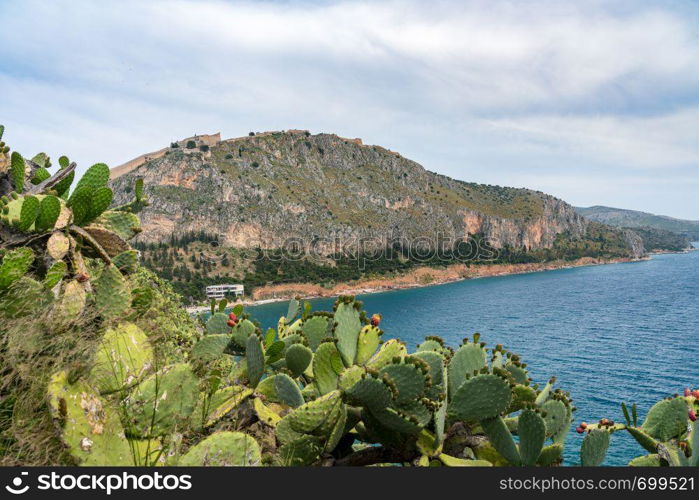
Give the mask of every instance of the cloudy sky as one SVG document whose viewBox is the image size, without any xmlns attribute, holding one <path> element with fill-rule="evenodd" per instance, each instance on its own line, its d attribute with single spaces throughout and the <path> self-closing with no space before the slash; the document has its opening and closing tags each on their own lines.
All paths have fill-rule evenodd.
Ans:
<svg viewBox="0 0 699 500">
<path fill-rule="evenodd" d="M 604 204 L 699 220 L 699 1 L 562 1 L 558 0 L 445 2 L 376 1 L 296 2 L 152 1 L 0 0 L 0 122 L 6 125 L 5 141 L 27 157 L 42 149 L 53 155 L 67 153 L 83 167 L 102 160 L 113 166 L 192 134 L 221 131 L 225 138 L 257 131 L 299 128 L 354 137 L 395 150 L 433 170 L 464 180 L 544 190 L 577 205 Z"/>
</svg>

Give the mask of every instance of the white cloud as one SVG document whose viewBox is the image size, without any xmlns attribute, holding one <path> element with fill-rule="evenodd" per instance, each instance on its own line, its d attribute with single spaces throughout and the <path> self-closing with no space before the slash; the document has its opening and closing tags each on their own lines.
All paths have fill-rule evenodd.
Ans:
<svg viewBox="0 0 699 500">
<path fill-rule="evenodd" d="M 677 2 L 568 2 L 545 0 L 513 3 L 504 0 L 459 2 L 379 1 L 299 2 L 141 1 L 31 0 L 0 3 L 0 16 L 8 28 L 0 31 L 0 118 L 7 126 L 8 142 L 21 151 L 35 151 L 40 144 L 54 154 L 71 153 L 83 166 L 105 160 L 114 164 L 196 132 L 222 131 L 224 136 L 237 136 L 252 130 L 303 128 L 365 138 L 422 162 L 428 168 L 466 179 L 538 187 L 542 178 L 572 180 L 586 171 L 612 179 L 657 178 L 672 169 L 683 168 L 687 179 L 697 179 L 699 167 L 699 37 L 697 4 Z M 699 214 L 699 200 L 680 206 L 669 193 L 674 188 L 658 182 L 658 199 L 669 199 L 665 212 Z M 582 197 L 595 204 L 598 192 L 590 189 Z M 630 199 L 618 188 L 619 205 Z"/>
<path fill-rule="evenodd" d="M 489 125 L 495 130 L 522 137 L 527 145 L 535 147 L 543 152 L 550 150 L 558 152 L 564 151 L 581 158 L 593 159 L 598 164 L 635 169 L 651 168 L 698 167 L 699 160 L 699 106 L 659 116 L 625 116 L 603 115 L 584 116 L 546 115 L 523 116 L 489 121 Z"/>
</svg>

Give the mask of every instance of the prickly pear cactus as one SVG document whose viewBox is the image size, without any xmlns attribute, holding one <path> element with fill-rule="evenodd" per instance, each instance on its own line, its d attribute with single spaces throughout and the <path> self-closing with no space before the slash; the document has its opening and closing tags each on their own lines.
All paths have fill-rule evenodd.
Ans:
<svg viewBox="0 0 699 500">
<path fill-rule="evenodd" d="M 617 423 L 607 418 L 600 419 L 597 423 L 589 424 L 582 422 L 576 429 L 578 433 L 585 435 L 581 448 L 581 461 L 583 465 L 600 465 L 604 460 L 612 435 L 617 432 L 626 431 L 634 438 L 639 445 L 649 453 L 635 458 L 629 462 L 628 466 L 699 466 L 699 426 L 697 426 L 697 412 L 699 412 L 699 391 L 686 388 L 683 396 L 677 395 L 661 400 L 650 408 L 643 423 L 639 425 L 637 406 L 633 404 L 630 410 L 623 402 L 621 407 L 625 423 Z"/>
</svg>

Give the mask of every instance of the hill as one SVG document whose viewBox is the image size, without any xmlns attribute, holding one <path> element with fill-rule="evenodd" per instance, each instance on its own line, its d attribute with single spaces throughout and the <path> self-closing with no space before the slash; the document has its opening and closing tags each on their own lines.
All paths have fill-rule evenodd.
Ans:
<svg viewBox="0 0 699 500">
<path fill-rule="evenodd" d="M 692 241 L 699 241 L 699 221 L 685 220 L 638 211 L 601 206 L 593 206 L 591 207 L 576 207 L 575 210 L 580 214 L 592 220 L 617 227 L 640 228 L 650 228 L 679 234 Z"/>
<path fill-rule="evenodd" d="M 464 182 L 428 171 L 419 164 L 383 147 L 364 145 L 361 140 L 294 130 L 283 132 L 269 132 L 221 141 L 218 135 L 197 136 L 179 141 L 153 154 L 145 155 L 112 170 L 112 185 L 117 203 L 129 198 L 134 179 L 143 177 L 151 204 L 142 214 L 144 231 L 137 241 L 147 264 L 190 289 L 182 291 L 191 295 L 205 283 L 228 277 L 244 280 L 248 286 L 297 280 L 340 281 L 371 273 L 399 272 L 414 265 L 442 265 L 456 261 L 540 262 L 555 259 L 573 259 L 582 257 L 637 258 L 645 252 L 637 234 L 588 221 L 564 201 L 538 191 Z"/>
</svg>

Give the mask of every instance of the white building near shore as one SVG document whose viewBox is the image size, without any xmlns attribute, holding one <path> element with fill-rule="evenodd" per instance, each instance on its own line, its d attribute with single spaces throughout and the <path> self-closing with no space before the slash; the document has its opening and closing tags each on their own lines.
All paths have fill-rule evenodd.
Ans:
<svg viewBox="0 0 699 500">
<path fill-rule="evenodd" d="M 244 286 L 241 284 L 223 284 L 217 285 L 207 286 L 205 291 L 208 299 L 222 299 L 227 295 L 242 296 L 244 293 Z"/>
</svg>

